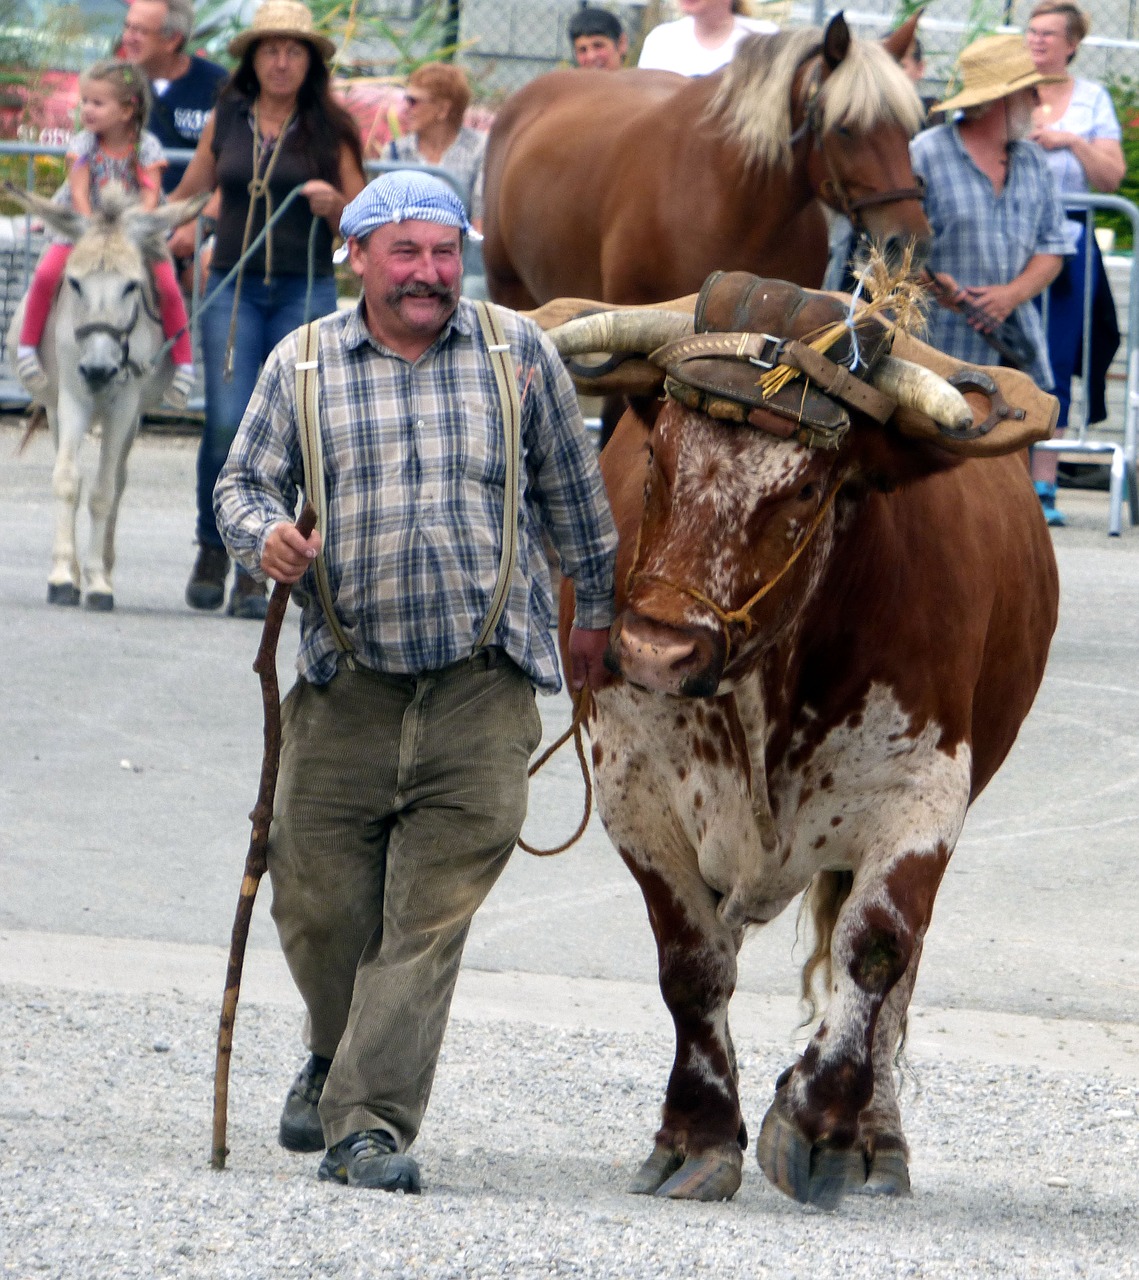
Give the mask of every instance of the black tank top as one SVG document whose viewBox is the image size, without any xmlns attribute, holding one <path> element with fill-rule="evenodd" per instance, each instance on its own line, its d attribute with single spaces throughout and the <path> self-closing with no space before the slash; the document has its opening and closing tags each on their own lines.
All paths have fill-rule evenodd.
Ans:
<svg viewBox="0 0 1139 1280">
<path fill-rule="evenodd" d="M 252 178 L 253 148 L 252 104 L 242 98 L 228 95 L 217 104 L 212 150 L 216 161 L 217 183 L 222 193 L 212 268 L 226 273 L 240 258 L 249 201 L 248 187 Z M 309 230 L 313 218 L 307 199 L 299 195 L 272 228 L 272 274 L 284 276 L 305 275 L 307 270 Z M 270 185 L 274 213 L 294 187 L 321 176 L 313 163 L 302 153 L 295 123 L 276 144 L 283 149 L 274 167 Z M 333 273 L 331 231 L 325 218 L 319 218 L 315 241 L 314 274 L 327 277 Z M 246 277 L 258 278 L 265 274 L 265 242 L 246 262 Z M 250 236 L 251 244 L 265 225 L 265 201 L 261 197 L 256 204 Z"/>
</svg>

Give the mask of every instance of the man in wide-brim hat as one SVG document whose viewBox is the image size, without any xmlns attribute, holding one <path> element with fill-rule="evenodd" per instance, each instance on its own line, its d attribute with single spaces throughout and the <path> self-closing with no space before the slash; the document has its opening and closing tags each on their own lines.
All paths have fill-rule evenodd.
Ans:
<svg viewBox="0 0 1139 1280">
<path fill-rule="evenodd" d="M 1040 315 L 1030 301 L 1057 277 L 1067 248 L 1062 211 L 1043 152 L 1028 140 L 1038 85 L 1050 79 L 1037 72 L 1019 34 L 986 36 L 971 43 L 958 57 L 960 90 L 934 107 L 952 121 L 919 134 L 910 145 L 913 168 L 927 183 L 926 213 L 935 234 L 928 265 L 942 286 L 930 315 L 928 341 L 947 353 L 974 364 L 1002 364 L 1002 359 L 986 337 L 1011 318 L 1029 355 L 1024 366 L 1042 388 L 1050 390 L 1053 382 Z"/>
</svg>

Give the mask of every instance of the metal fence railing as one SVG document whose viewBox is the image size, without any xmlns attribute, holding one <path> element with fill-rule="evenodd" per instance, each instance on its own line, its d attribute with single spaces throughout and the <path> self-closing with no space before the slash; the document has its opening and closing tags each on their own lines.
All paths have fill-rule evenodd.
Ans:
<svg viewBox="0 0 1139 1280">
<path fill-rule="evenodd" d="M 14 375 L 9 361 L 8 332 L 12 317 L 28 286 L 33 269 L 48 240 L 48 234 L 35 228 L 35 220 L 27 213 L 0 218 L 0 406 L 23 408 L 30 399 Z M 66 153 L 63 146 L 24 142 L 0 142 L 0 157 L 23 157 L 26 162 L 24 190 L 34 189 L 35 159 L 42 157 L 61 157 Z M 485 279 L 480 246 L 469 237 L 464 247 L 464 295 L 477 298 L 486 297 Z M 199 312 L 204 299 L 198 287 L 199 272 L 195 269 L 189 312 L 198 372 L 198 385 L 190 398 L 188 408 L 199 413 L 204 407 L 201 354 L 197 337 Z M 364 166 L 370 175 L 409 167 L 403 163 L 371 160 Z M 415 166 L 443 179 L 465 199 L 461 186 L 450 173 L 434 166 Z M 167 160 L 187 163 L 193 151 L 171 149 L 166 152 Z"/>
<path fill-rule="evenodd" d="M 1139 279 L 1132 268 L 1126 306 L 1117 297 L 1116 307 L 1121 326 L 1125 387 L 1120 424 L 1112 427 L 1110 409 L 1107 430 L 1093 432 L 1087 421 L 1089 397 L 1086 378 L 1078 379 L 1074 386 L 1068 435 L 1033 446 L 1037 450 L 1055 452 L 1063 459 L 1109 463 L 1109 496 L 1108 531 L 1113 537 L 1121 534 L 1123 497 L 1126 493 L 1131 525 L 1139 524 L 1139 489 L 1136 478 L 1136 452 L 1139 433 Z M 1070 213 L 1082 213 L 1086 232 L 1082 249 L 1085 256 L 1081 370 L 1091 369 L 1092 325 L 1092 296 L 1096 277 L 1092 259 L 1096 213 L 1111 211 L 1128 218 L 1133 230 L 1133 243 L 1139 244 L 1139 207 L 1118 196 L 1091 194 L 1064 196 L 1064 204 Z M 1043 304 L 1047 313 L 1048 293 Z"/>
<path fill-rule="evenodd" d="M 1131 525 L 1139 524 L 1139 492 L 1136 475 L 1136 459 L 1139 442 L 1139 274 L 1130 269 L 1130 261 L 1121 259 L 1127 299 L 1116 297 L 1125 354 L 1114 363 L 1123 370 L 1124 393 L 1121 406 L 1117 397 L 1110 399 L 1108 423 L 1092 429 L 1087 422 L 1087 393 L 1083 381 L 1077 378 L 1073 391 L 1071 422 L 1068 436 L 1036 446 L 1070 460 L 1109 464 L 1109 534 L 1121 533 L 1123 500 L 1126 495 Z M 33 221 L 27 214 L 0 219 L 0 404 L 21 408 L 28 403 L 27 394 L 15 379 L 8 362 L 7 333 L 12 316 L 27 287 L 30 275 L 48 237 L 33 231 Z M 1117 196 L 1091 195 L 1065 197 L 1068 209 L 1083 212 L 1089 234 L 1085 236 L 1085 252 L 1089 253 L 1097 214 L 1109 212 L 1123 215 L 1132 224 L 1134 243 L 1139 244 L 1139 207 Z M 26 158 L 26 189 L 33 186 L 35 158 L 44 155 L 61 156 L 65 148 L 31 143 L 0 143 L 0 155 Z M 472 297 L 486 296 L 479 246 L 468 239 L 463 291 Z M 1083 368 L 1089 368 L 1091 288 L 1095 273 L 1087 269 L 1085 275 Z M 202 299 L 195 288 L 191 309 L 191 325 L 195 334 Z M 371 173 L 406 167 L 397 163 L 372 161 L 366 166 Z M 204 404 L 201 385 L 190 400 L 190 409 L 199 411 Z M 187 160 L 192 153 L 170 151 L 170 160 Z M 445 170 L 426 168 L 455 185 Z M 199 350 L 196 355 L 199 372 L 202 364 Z"/>
</svg>

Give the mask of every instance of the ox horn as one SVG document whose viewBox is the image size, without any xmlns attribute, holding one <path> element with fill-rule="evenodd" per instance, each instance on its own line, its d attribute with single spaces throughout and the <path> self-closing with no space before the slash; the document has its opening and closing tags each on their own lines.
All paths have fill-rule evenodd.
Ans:
<svg viewBox="0 0 1139 1280">
<path fill-rule="evenodd" d="M 646 354 L 671 341 L 692 335 L 694 328 L 692 314 L 658 309 L 633 309 L 604 311 L 571 320 L 550 330 L 548 335 L 563 358 L 597 352 L 632 354 Z"/>
<path fill-rule="evenodd" d="M 886 356 L 877 363 L 871 377 L 872 385 L 904 407 L 923 413 L 946 431 L 959 432 L 974 426 L 973 413 L 963 395 L 945 379 L 922 365 L 893 356 Z"/>
</svg>

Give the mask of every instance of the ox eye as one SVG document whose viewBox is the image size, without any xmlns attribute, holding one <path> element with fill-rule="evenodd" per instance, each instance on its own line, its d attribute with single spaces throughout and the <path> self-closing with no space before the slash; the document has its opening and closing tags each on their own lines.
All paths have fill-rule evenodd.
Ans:
<svg viewBox="0 0 1139 1280">
<path fill-rule="evenodd" d="M 80 281 L 73 277 L 68 277 L 67 279 L 70 287 L 77 293 L 81 293 L 82 291 Z"/>
<path fill-rule="evenodd" d="M 123 296 L 126 297 L 138 290 L 138 281 L 127 281 L 123 287 Z"/>
<path fill-rule="evenodd" d="M 802 487 L 797 496 L 798 501 L 807 502 L 813 500 L 817 492 L 817 486 L 812 482 L 808 482 Z"/>
</svg>

